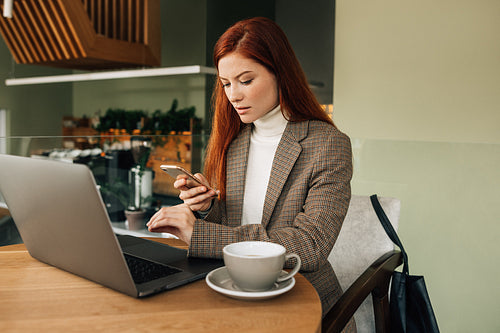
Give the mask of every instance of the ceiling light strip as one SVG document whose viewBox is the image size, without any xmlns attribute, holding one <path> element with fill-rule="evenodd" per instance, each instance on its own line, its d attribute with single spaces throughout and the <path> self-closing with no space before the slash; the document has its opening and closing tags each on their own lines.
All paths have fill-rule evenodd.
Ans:
<svg viewBox="0 0 500 333">
<path fill-rule="evenodd" d="M 20 78 L 6 79 L 5 82 L 6 86 L 41 84 L 53 83 L 86 81 L 116 79 L 122 79 L 143 77 L 166 76 L 196 74 L 216 74 L 217 72 L 215 68 L 196 65 L 194 66 L 168 67 L 148 69 L 95 72 L 78 74 L 60 75 Z"/>
</svg>

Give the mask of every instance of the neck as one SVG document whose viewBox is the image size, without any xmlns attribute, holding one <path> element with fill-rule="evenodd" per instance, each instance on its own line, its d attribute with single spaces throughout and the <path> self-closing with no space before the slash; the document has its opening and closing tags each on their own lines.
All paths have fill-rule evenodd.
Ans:
<svg viewBox="0 0 500 333">
<path fill-rule="evenodd" d="M 274 136 L 282 134 L 288 122 L 284 117 L 281 111 L 280 105 L 279 105 L 273 109 L 263 116 L 255 121 L 254 122 L 254 134 L 261 136 Z"/>
</svg>

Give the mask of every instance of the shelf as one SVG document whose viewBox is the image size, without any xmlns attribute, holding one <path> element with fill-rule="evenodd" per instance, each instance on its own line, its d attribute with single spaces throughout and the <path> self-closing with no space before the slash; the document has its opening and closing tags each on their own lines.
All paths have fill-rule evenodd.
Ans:
<svg viewBox="0 0 500 333">
<path fill-rule="evenodd" d="M 192 66 L 168 67 L 146 69 L 124 70 L 114 71 L 92 72 L 88 73 L 61 75 L 18 78 L 6 79 L 5 82 L 6 86 L 41 84 L 54 83 L 88 81 L 98 80 L 121 79 L 145 77 L 164 76 L 186 75 L 193 74 L 207 74 L 215 75 L 217 72 L 215 68 L 203 66 L 196 65 Z"/>
</svg>

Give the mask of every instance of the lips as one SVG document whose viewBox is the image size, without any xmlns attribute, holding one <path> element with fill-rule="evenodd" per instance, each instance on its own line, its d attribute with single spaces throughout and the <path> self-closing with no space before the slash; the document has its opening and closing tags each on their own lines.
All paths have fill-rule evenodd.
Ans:
<svg viewBox="0 0 500 333">
<path fill-rule="evenodd" d="M 239 115 L 240 113 L 240 115 L 245 113 L 251 108 L 249 107 L 235 107 L 236 110 Z"/>
</svg>

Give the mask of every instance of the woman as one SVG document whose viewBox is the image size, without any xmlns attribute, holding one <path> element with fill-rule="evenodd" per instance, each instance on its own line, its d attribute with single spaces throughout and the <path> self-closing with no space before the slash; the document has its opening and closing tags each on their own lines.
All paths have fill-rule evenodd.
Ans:
<svg viewBox="0 0 500 333">
<path fill-rule="evenodd" d="M 173 233 L 189 245 L 189 256 L 222 258 L 222 248 L 229 243 L 247 240 L 269 241 L 281 244 L 301 257 L 302 263 L 301 273 L 313 284 L 321 298 L 324 313 L 328 311 L 342 293 L 332 268 L 327 259 L 338 235 L 350 201 L 350 181 L 352 174 L 352 158 L 349 138 L 338 130 L 318 103 L 308 86 L 305 76 L 284 33 L 273 21 L 263 18 L 253 18 L 236 23 L 221 36 L 214 49 L 214 63 L 219 72 L 213 98 L 215 111 L 212 131 L 205 162 L 205 177 L 199 173 L 195 176 L 218 189 L 218 193 L 203 186 L 194 186 L 185 177 L 179 176 L 173 185 L 180 190 L 181 205 L 162 209 L 147 223 L 150 231 Z"/>
</svg>

